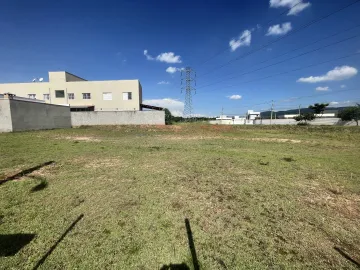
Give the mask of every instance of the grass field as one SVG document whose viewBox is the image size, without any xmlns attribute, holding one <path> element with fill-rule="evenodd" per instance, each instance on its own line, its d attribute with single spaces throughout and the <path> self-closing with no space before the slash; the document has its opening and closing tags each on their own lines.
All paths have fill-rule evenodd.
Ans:
<svg viewBox="0 0 360 270">
<path fill-rule="evenodd" d="M 17 179 L 0 184 L 0 241 L 12 234 L 31 234 L 35 237 L 13 256 L 0 256 L 0 269 L 32 269 L 51 248 L 80 214 L 84 215 L 61 241 L 43 263 L 39 269 L 159 269 L 171 263 L 193 266 L 184 219 L 189 219 L 201 269 L 357 269 L 355 265 L 333 248 L 338 247 L 356 260 L 360 259 L 360 129 L 339 127 L 265 127 L 193 125 L 188 124 L 158 127 L 86 127 L 74 129 L 41 131 L 0 134 L 0 180 L 47 161 L 56 161 Z M 9 245 L 22 244 L 20 238 Z M 2 240 L 0 248 L 6 251 Z"/>
</svg>

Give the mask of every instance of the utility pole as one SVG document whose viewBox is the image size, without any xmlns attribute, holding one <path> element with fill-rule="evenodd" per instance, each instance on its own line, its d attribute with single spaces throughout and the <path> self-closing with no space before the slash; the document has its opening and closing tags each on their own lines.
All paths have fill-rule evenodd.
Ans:
<svg viewBox="0 0 360 270">
<path fill-rule="evenodd" d="M 271 113 L 270 125 L 272 125 L 273 113 L 273 111 L 274 103 L 272 99 Z"/>
<path fill-rule="evenodd" d="M 187 67 L 183 70 L 181 70 L 181 94 L 184 90 L 185 92 L 185 99 L 184 110 L 183 114 L 184 118 L 188 118 L 188 120 L 191 120 L 193 111 L 192 103 L 192 99 L 193 91 L 195 95 L 196 93 L 196 73 L 191 67 Z M 193 86 L 194 83 L 194 88 Z"/>
<path fill-rule="evenodd" d="M 299 117 L 301 113 L 301 103 L 299 106 Z"/>
</svg>

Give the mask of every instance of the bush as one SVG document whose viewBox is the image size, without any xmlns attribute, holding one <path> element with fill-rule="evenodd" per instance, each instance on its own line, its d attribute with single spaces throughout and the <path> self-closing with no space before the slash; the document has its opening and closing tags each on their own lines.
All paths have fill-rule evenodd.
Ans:
<svg viewBox="0 0 360 270">
<path fill-rule="evenodd" d="M 299 122 L 298 125 L 300 124 L 302 125 L 306 125 L 308 124 L 307 121 L 311 121 L 315 119 L 315 117 L 314 113 L 304 113 L 306 114 L 301 114 L 293 118 L 298 122 Z"/>
<path fill-rule="evenodd" d="M 173 117 L 170 111 L 166 108 L 165 109 L 165 124 L 167 125 L 171 125 L 173 121 Z"/>
<path fill-rule="evenodd" d="M 357 104 L 357 106 L 351 107 L 345 109 L 340 112 L 339 111 L 338 117 L 342 119 L 340 120 L 347 121 L 355 121 L 358 127 L 359 123 L 360 117 L 360 104 Z"/>
</svg>

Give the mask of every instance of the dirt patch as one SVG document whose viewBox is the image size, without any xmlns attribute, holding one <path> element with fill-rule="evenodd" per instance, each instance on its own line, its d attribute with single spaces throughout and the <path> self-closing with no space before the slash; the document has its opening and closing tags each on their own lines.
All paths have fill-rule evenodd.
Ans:
<svg viewBox="0 0 360 270">
<path fill-rule="evenodd" d="M 162 135 L 158 137 L 161 137 L 162 139 L 171 140 L 202 140 L 219 139 L 227 139 L 220 136 L 164 136 Z"/>
<path fill-rule="evenodd" d="M 345 193 L 341 187 L 333 187 L 328 189 L 324 189 L 317 187 L 309 187 L 308 194 L 304 197 L 304 201 L 310 205 L 317 207 L 323 207 L 334 210 L 338 214 L 344 217 L 351 219 L 360 219 L 360 196 L 357 194 L 351 194 Z"/>
<path fill-rule="evenodd" d="M 124 165 L 124 161 L 116 158 L 110 158 L 108 159 L 91 160 L 86 160 L 88 161 L 84 163 L 84 167 L 89 168 L 100 168 L 119 167 L 123 167 Z"/>
<path fill-rule="evenodd" d="M 170 140 L 210 140 L 214 139 L 231 140 L 242 140 L 251 141 L 270 142 L 291 143 L 300 143 L 303 141 L 299 140 L 290 139 L 278 138 L 247 138 L 233 137 L 213 136 L 165 136 L 161 135 L 162 140 L 163 139 Z"/>
<path fill-rule="evenodd" d="M 83 136 L 79 137 L 72 136 L 68 136 L 66 137 L 59 137 L 56 139 L 63 139 L 77 141 L 94 142 L 100 142 L 103 141 L 97 138 L 91 137 L 87 137 Z"/>
<path fill-rule="evenodd" d="M 278 138 L 253 138 L 249 140 L 256 141 L 273 142 L 279 142 L 283 143 L 287 142 L 294 143 L 300 143 L 303 141 L 299 140 L 290 139 Z"/>
</svg>

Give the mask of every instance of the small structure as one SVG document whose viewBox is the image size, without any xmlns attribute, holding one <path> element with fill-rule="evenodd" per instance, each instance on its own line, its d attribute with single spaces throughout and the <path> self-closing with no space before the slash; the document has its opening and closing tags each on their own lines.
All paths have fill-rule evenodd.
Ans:
<svg viewBox="0 0 360 270">
<path fill-rule="evenodd" d="M 248 110 L 246 115 L 245 117 L 239 116 L 234 116 L 220 115 L 215 121 L 211 121 L 208 123 L 213 124 L 234 125 L 253 125 L 256 118 L 257 120 L 260 116 L 260 112 L 256 112 L 252 110 Z"/>
<path fill-rule="evenodd" d="M 246 115 L 246 119 L 249 120 L 254 120 L 260 117 L 260 112 L 256 112 L 252 110 L 248 110 Z"/>
<path fill-rule="evenodd" d="M 245 117 L 238 116 L 234 116 L 220 115 L 220 116 L 215 119 L 217 120 L 213 120 L 209 121 L 210 124 L 214 124 L 231 125 L 244 125 L 246 120 Z"/>
</svg>

